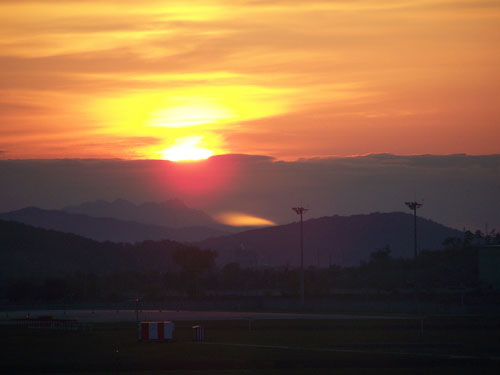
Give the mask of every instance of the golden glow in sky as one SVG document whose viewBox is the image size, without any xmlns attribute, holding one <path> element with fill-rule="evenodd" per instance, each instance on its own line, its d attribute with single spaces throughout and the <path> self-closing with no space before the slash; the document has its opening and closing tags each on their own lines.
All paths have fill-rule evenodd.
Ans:
<svg viewBox="0 0 500 375">
<path fill-rule="evenodd" d="M 400 154 L 493 153 L 500 152 L 500 107 L 498 103 L 500 80 L 500 1 L 455 0 L 342 0 L 196 1 L 188 2 L 146 0 L 74 1 L 0 1 L 0 158 L 58 158 L 73 157 L 198 159 L 223 153 L 243 153 L 268 155 L 283 159 L 319 156 L 361 154 L 383 152 Z"/>
<path fill-rule="evenodd" d="M 234 226 L 272 226 L 277 224 L 270 220 L 263 218 L 243 213 L 237 212 L 224 212 L 226 213 L 221 213 L 215 217 L 219 222 L 227 225 Z"/>
</svg>

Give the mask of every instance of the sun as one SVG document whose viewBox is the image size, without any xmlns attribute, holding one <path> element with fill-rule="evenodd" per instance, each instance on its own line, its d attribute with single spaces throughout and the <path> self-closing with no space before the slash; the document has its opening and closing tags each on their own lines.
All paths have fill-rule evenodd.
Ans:
<svg viewBox="0 0 500 375">
<path fill-rule="evenodd" d="M 174 144 L 159 152 L 161 153 L 163 159 L 173 161 L 193 161 L 202 160 L 206 159 L 215 154 L 213 150 L 208 149 L 201 146 L 203 136 L 190 136 L 177 139 Z"/>
</svg>

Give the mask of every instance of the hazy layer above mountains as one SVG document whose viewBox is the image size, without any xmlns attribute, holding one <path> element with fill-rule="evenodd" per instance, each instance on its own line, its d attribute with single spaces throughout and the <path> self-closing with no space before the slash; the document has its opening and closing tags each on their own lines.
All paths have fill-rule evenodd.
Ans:
<svg viewBox="0 0 500 375">
<path fill-rule="evenodd" d="M 298 204 L 308 207 L 307 218 L 318 217 L 335 214 L 346 215 L 375 212 L 405 211 L 404 201 L 416 199 L 424 203 L 418 215 L 457 228 L 479 229 L 500 227 L 500 155 L 471 156 L 467 155 L 436 155 L 402 156 L 380 154 L 365 156 L 300 160 L 293 162 L 277 161 L 265 156 L 235 155 L 221 155 L 199 163 L 176 163 L 154 160 L 0 160 L 0 211 L 4 212 L 31 206 L 54 209 L 99 199 L 111 201 L 119 197 L 135 202 L 155 201 L 162 202 L 177 197 L 188 205 L 212 215 L 229 211 L 241 212 L 272 220 L 281 224 L 296 220 L 296 215 L 290 208 Z"/>
</svg>

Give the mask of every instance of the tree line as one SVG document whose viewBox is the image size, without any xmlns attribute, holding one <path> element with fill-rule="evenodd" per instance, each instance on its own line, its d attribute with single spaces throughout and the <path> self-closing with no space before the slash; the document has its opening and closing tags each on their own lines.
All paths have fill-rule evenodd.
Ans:
<svg viewBox="0 0 500 375">
<path fill-rule="evenodd" d="M 73 272 L 58 276 L 37 277 L 31 276 L 4 281 L 0 289 L 0 295 L 4 302 L 64 302 L 68 303 L 94 301 L 121 302 L 138 298 L 147 301 L 164 301 L 173 296 L 192 299 L 206 296 L 221 295 L 275 295 L 287 297 L 299 296 L 299 269 L 287 267 L 263 268 L 245 268 L 236 263 L 229 263 L 220 267 L 216 266 L 217 251 L 182 246 L 173 251 L 171 257 L 174 265 L 165 270 L 133 270 L 101 272 Z M 306 296 L 329 296 L 341 290 L 372 289 L 394 293 L 404 290 L 432 291 L 442 289 L 481 289 L 478 276 L 478 264 L 477 247 L 486 244 L 500 244 L 500 237 L 493 232 L 489 234 L 466 232 L 463 238 L 448 238 L 443 243 L 443 249 L 435 251 L 421 251 L 416 259 L 396 259 L 391 256 L 391 248 L 386 246 L 373 252 L 368 260 L 355 267 L 344 267 L 333 265 L 324 268 L 310 267 L 305 270 L 305 284 Z"/>
</svg>

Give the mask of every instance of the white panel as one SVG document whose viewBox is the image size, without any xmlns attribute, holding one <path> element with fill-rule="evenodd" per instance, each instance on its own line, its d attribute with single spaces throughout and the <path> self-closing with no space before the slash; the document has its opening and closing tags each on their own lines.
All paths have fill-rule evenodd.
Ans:
<svg viewBox="0 0 500 375">
<path fill-rule="evenodd" d="M 174 323 L 169 321 L 165 321 L 164 324 L 164 338 L 167 339 L 173 339 L 174 325 Z"/>
<path fill-rule="evenodd" d="M 148 324 L 149 328 L 149 339 L 152 340 L 157 340 L 158 338 L 158 330 L 157 323 L 155 322 L 151 322 Z"/>
</svg>

